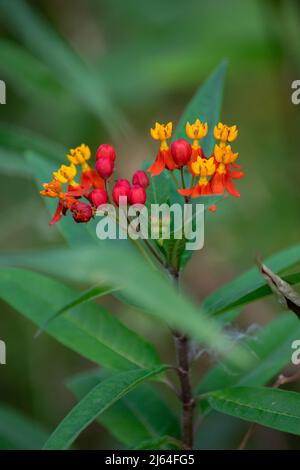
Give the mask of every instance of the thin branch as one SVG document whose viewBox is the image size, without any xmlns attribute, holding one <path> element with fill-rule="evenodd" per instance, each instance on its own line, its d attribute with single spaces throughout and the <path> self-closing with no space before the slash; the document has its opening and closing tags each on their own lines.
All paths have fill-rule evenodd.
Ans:
<svg viewBox="0 0 300 470">
<path fill-rule="evenodd" d="M 174 182 L 178 189 L 179 187 L 180 189 L 180 185 L 178 180 L 174 173 L 174 171 L 170 171 L 170 174 Z"/>
<path fill-rule="evenodd" d="M 190 375 L 189 354 L 189 342 L 188 337 L 177 332 L 173 332 L 176 351 L 178 370 L 178 375 L 181 387 L 182 415 L 182 440 L 189 449 L 193 449 L 194 427 L 194 415 L 195 401 L 193 397 Z"/>
</svg>

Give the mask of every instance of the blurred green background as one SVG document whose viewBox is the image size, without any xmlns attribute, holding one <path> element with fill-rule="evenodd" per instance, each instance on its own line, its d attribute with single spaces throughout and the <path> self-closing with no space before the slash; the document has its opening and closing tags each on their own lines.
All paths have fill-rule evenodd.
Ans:
<svg viewBox="0 0 300 470">
<path fill-rule="evenodd" d="M 149 135 L 149 129 L 156 120 L 177 122 L 186 104 L 203 80 L 226 57 L 229 62 L 222 113 L 222 122 L 239 125 L 240 134 L 234 149 L 240 153 L 239 163 L 244 166 L 246 177 L 238 183 L 241 199 L 227 198 L 219 207 L 217 212 L 207 217 L 204 249 L 195 254 L 184 275 L 185 288 L 198 300 L 252 265 L 256 254 L 266 256 L 299 241 L 299 143 L 300 108 L 291 103 L 291 82 L 300 78 L 300 3 L 295 0 L 211 0 L 153 0 L 149 2 L 137 0 L 42 0 L 38 1 L 0 0 L 0 79 L 5 80 L 7 88 L 7 104 L 0 107 L 1 252 L 40 248 L 63 243 L 57 229 L 48 225 L 49 217 L 26 165 L 24 149 L 44 147 L 61 151 L 62 162 L 68 149 L 84 142 L 95 151 L 102 142 L 114 143 L 118 153 L 117 174 L 127 178 L 146 159 L 154 158 L 155 146 Z M 46 336 L 34 339 L 35 330 L 31 324 L 1 302 L 0 337 L 7 343 L 7 365 L 0 368 L 0 400 L 21 411 L 48 429 L 52 429 L 76 401 L 62 384 L 67 377 L 92 365 Z M 167 330 L 158 335 L 153 321 L 140 317 L 134 317 L 110 297 L 105 302 L 110 309 L 154 341 L 167 357 L 173 353 Z M 275 301 L 267 300 L 247 307 L 238 321 L 238 327 L 244 329 L 253 324 L 265 324 L 280 310 Z M 277 448 L 300 447 L 299 439 L 268 430 L 259 430 L 252 441 L 256 448 Z M 112 445 L 110 436 L 96 425 L 81 435 L 81 448 L 106 448 Z M 235 429 L 231 438 L 219 446 L 236 447 L 241 431 Z M 220 433 L 229 426 L 227 418 L 223 417 Z M 210 440 L 205 446 L 214 447 L 214 440 Z"/>
</svg>

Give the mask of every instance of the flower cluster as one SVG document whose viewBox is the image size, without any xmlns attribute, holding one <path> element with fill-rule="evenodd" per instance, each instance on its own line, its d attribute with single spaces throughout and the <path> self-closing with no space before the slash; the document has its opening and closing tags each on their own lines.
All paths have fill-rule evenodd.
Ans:
<svg viewBox="0 0 300 470">
<path fill-rule="evenodd" d="M 156 123 L 151 132 L 151 136 L 156 140 L 160 141 L 160 147 L 158 153 L 154 162 L 147 171 L 153 176 L 159 175 L 164 170 L 173 171 L 177 169 L 181 171 L 182 177 L 182 187 L 178 187 L 178 193 L 187 198 L 191 197 L 193 198 L 215 194 L 225 194 L 226 192 L 234 196 L 240 196 L 239 192 L 235 187 L 232 180 L 242 178 L 243 174 L 240 167 L 235 163 L 238 157 L 238 153 L 234 153 L 230 144 L 237 138 L 238 132 L 237 126 L 230 126 L 220 123 L 214 128 L 214 136 L 217 141 L 214 148 L 212 155 L 206 156 L 199 142 L 207 135 L 208 129 L 207 123 L 203 123 L 198 119 L 192 124 L 186 122 L 186 134 L 188 138 L 192 140 L 192 143 L 184 139 L 174 141 L 169 148 L 168 141 L 172 135 L 172 124 L 170 121 L 167 125 Z M 189 188 L 185 188 L 183 168 L 187 167 L 192 176 Z"/>
<path fill-rule="evenodd" d="M 89 166 L 88 161 L 91 157 L 91 153 L 90 149 L 87 145 L 83 144 L 71 150 L 67 156 L 70 163 L 67 165 L 63 164 L 58 170 L 53 172 L 53 178 L 50 182 L 43 184 L 43 190 L 39 192 L 43 196 L 58 199 L 57 208 L 50 224 L 56 223 L 69 211 L 71 212 L 74 220 L 78 223 L 85 223 L 90 221 L 95 215 L 96 211 L 99 206 L 110 202 L 110 198 L 108 190 L 108 183 L 114 172 L 115 168 L 116 153 L 114 148 L 108 144 L 102 144 L 98 149 L 96 153 L 96 164 L 94 169 Z M 111 196 L 115 204 L 119 207 L 119 201 L 122 196 L 127 198 L 128 204 L 145 204 L 147 197 L 146 190 L 149 185 L 149 179 L 145 172 L 139 170 L 134 173 L 132 180 L 132 184 L 126 179 L 120 179 L 115 182 L 113 187 Z M 79 182 L 74 180 L 78 174 L 78 169 L 81 169 Z"/>
</svg>

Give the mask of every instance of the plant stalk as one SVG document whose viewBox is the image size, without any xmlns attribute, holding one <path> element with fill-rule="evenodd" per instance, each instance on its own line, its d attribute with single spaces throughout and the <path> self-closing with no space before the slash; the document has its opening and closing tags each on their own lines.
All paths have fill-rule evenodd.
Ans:
<svg viewBox="0 0 300 470">
<path fill-rule="evenodd" d="M 190 449 L 193 449 L 194 427 L 194 414 L 195 402 L 193 395 L 190 377 L 189 348 L 189 342 L 188 337 L 177 332 L 173 332 L 176 351 L 178 373 L 181 389 L 182 413 L 182 440 L 186 447 Z"/>
<path fill-rule="evenodd" d="M 173 336 L 175 345 L 177 369 L 181 390 L 180 397 L 182 404 L 182 416 L 181 420 L 182 432 L 182 441 L 188 450 L 193 448 L 194 434 L 194 416 L 195 402 L 191 383 L 190 372 L 190 353 L 189 340 L 186 335 L 176 331 L 173 331 Z M 178 271 L 169 271 L 177 288 L 179 283 L 179 275 Z"/>
</svg>

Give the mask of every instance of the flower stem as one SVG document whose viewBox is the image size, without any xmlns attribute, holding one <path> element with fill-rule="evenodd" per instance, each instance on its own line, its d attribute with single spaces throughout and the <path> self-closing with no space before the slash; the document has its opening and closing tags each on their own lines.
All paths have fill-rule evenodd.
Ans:
<svg viewBox="0 0 300 470">
<path fill-rule="evenodd" d="M 184 189 L 186 188 L 185 183 L 183 168 L 181 168 L 180 171 L 181 176 L 182 188 Z M 185 196 L 184 199 L 185 199 L 185 203 L 188 204 L 190 200 L 189 196 Z"/>
<path fill-rule="evenodd" d="M 145 243 L 145 244 L 154 257 L 159 263 L 160 265 L 164 267 L 165 265 L 164 261 L 162 260 L 157 252 L 154 248 L 149 240 L 145 238 L 143 238 L 143 240 Z"/>
<path fill-rule="evenodd" d="M 174 182 L 178 189 L 180 186 L 178 180 L 175 174 L 174 175 L 174 171 L 170 171 L 170 174 Z"/>
<path fill-rule="evenodd" d="M 185 182 L 184 177 L 183 168 L 180 169 L 181 178 L 182 188 L 185 189 Z"/>
</svg>

